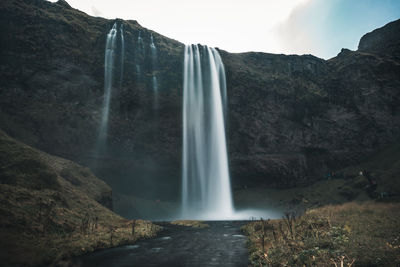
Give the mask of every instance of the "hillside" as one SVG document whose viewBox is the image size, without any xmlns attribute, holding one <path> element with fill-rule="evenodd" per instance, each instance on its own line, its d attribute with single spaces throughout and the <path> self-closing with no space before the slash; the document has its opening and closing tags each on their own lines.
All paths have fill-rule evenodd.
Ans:
<svg viewBox="0 0 400 267">
<path fill-rule="evenodd" d="M 89 252 L 98 249 L 116 246 L 133 242 L 137 239 L 154 235 L 160 228 L 144 221 L 136 221 L 136 230 L 132 235 L 132 222 L 117 215 L 103 205 L 111 206 L 111 188 L 92 174 L 89 169 L 67 160 L 36 150 L 9 137 L 4 132 L 0 131 L 0 252 L 0 260 L 4 266 L 27 266 L 56 262 L 67 259 L 72 256 Z"/>
</svg>

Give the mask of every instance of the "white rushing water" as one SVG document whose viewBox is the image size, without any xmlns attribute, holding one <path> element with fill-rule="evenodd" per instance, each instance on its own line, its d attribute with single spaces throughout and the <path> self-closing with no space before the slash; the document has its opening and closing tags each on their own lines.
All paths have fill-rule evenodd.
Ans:
<svg viewBox="0 0 400 267">
<path fill-rule="evenodd" d="M 156 72 L 157 70 L 157 49 L 154 42 L 153 36 L 151 33 L 150 40 L 151 57 L 152 63 L 152 84 L 154 96 L 154 102 L 153 107 L 154 109 L 158 109 L 158 84 Z"/>
<path fill-rule="evenodd" d="M 154 98 L 154 102 L 153 107 L 154 109 L 158 109 L 158 85 L 157 76 L 154 74 L 152 78 L 152 83 Z"/>
<path fill-rule="evenodd" d="M 123 24 L 121 24 L 120 29 L 121 45 L 121 49 L 120 66 L 120 90 L 122 87 L 123 79 L 124 69 L 124 65 L 125 47 L 125 43 L 123 29 Z"/>
<path fill-rule="evenodd" d="M 150 48 L 155 51 L 156 51 L 156 47 L 154 43 L 153 35 L 151 33 L 150 40 Z"/>
<path fill-rule="evenodd" d="M 194 45 L 185 45 L 184 70 L 183 114 L 182 189 L 182 218 L 219 219 L 230 218 L 234 217 L 229 174 L 227 150 L 225 132 L 224 112 L 226 111 L 226 86 L 224 66 L 217 50 L 206 46 Z"/>
<path fill-rule="evenodd" d="M 111 96 L 112 91 L 113 79 L 113 74 L 115 54 L 116 42 L 117 29 L 117 25 L 118 24 L 114 23 L 113 27 L 107 35 L 105 53 L 105 62 L 104 85 L 104 93 L 102 114 L 101 123 L 99 133 L 99 140 L 100 146 L 104 145 L 107 134 L 109 113 Z"/>
<path fill-rule="evenodd" d="M 141 78 L 142 60 L 142 56 L 144 53 L 144 44 L 143 40 L 141 36 L 141 31 L 139 31 L 137 41 L 135 52 L 136 70 L 139 79 Z"/>
</svg>

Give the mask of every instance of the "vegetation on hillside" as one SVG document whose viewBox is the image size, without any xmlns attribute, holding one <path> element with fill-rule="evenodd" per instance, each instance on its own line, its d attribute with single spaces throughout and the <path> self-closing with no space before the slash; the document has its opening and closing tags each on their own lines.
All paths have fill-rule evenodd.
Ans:
<svg viewBox="0 0 400 267">
<path fill-rule="evenodd" d="M 3 265 L 35 265 L 56 262 L 74 256 L 100 249 L 131 243 L 140 238 L 146 238 L 154 236 L 161 228 L 146 221 L 140 220 L 131 221 L 120 217 L 99 203 L 109 204 L 108 198 L 111 198 L 111 190 L 106 184 L 95 177 L 90 170 L 70 161 L 49 155 L 18 142 L 0 131 L 0 258 Z"/>
</svg>

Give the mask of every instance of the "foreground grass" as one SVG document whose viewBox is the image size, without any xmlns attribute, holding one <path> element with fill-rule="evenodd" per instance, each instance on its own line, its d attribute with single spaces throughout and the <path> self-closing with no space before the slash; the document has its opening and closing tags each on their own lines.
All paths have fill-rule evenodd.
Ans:
<svg viewBox="0 0 400 267">
<path fill-rule="evenodd" d="M 139 239 L 154 237 L 161 228 L 161 227 L 144 220 L 129 221 L 124 219 L 118 220 L 112 220 L 110 221 L 99 221 L 96 226 L 94 221 L 88 224 L 88 228 L 83 230 L 81 224 L 68 232 L 60 227 L 55 230 L 44 230 L 43 225 L 39 225 L 36 229 L 24 229 L 16 230 L 11 228 L 9 231 L 0 231 L 0 237 L 3 241 L 1 247 L 6 265 L 15 266 L 28 266 L 42 264 L 53 264 L 64 261 L 76 256 L 99 250 L 133 243 Z M 49 221 L 56 221 L 54 212 Z"/>
<path fill-rule="evenodd" d="M 291 213 L 287 213 L 284 219 L 278 220 L 256 221 L 245 225 L 242 229 L 249 237 L 250 261 L 255 266 L 400 266 L 400 223 L 398 219 L 400 215 L 400 203 L 379 203 L 369 202 L 363 204 L 349 203 L 341 205 L 323 207 L 307 211 L 304 215 L 298 218 Z"/>
<path fill-rule="evenodd" d="M 175 220 L 177 221 L 172 221 L 171 224 L 175 225 L 191 227 L 196 228 L 205 228 L 210 226 L 202 221 L 192 220 Z"/>
</svg>

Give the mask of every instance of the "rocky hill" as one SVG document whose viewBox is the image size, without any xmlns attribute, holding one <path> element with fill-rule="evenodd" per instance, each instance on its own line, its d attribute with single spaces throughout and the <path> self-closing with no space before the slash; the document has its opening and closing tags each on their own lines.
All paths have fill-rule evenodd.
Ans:
<svg viewBox="0 0 400 267">
<path fill-rule="evenodd" d="M 109 183 L 116 193 L 136 195 L 150 199 L 179 199 L 180 193 L 183 44 L 141 27 L 136 21 L 110 20 L 89 16 L 68 6 L 64 1 L 53 3 L 42 0 L 4 0 L 0 5 L 0 29 L 2 33 L 0 56 L 0 124 L 8 134 L 44 151 L 76 161 L 94 169 L 95 174 Z M 231 173 L 234 187 L 250 186 L 289 187 L 313 183 L 323 177 L 325 173 L 358 163 L 373 152 L 400 139 L 400 74 L 399 41 L 392 36 L 398 36 L 400 21 L 396 21 L 363 37 L 358 51 L 342 50 L 335 59 L 325 60 L 309 55 L 280 55 L 261 53 L 246 53 L 234 54 L 219 50 L 226 68 L 228 91 L 228 138 Z M 94 153 L 100 120 L 103 92 L 105 43 L 107 33 L 115 22 L 124 25 L 125 45 L 125 58 L 122 84 L 115 83 L 112 97 L 107 152 L 99 156 Z M 155 70 L 159 80 L 159 107 L 154 111 L 151 78 Z M 149 44 L 151 33 L 158 50 L 158 66 L 156 70 L 151 69 L 150 48 Z M 139 31 L 144 41 L 143 53 L 137 53 Z M 121 53 L 120 39 L 117 39 L 117 55 Z M 141 75 L 135 66 L 139 61 L 142 65 Z M 115 75 L 120 78 L 120 68 L 115 68 Z M 385 43 L 392 49 L 383 49 Z M 120 64 L 118 55 L 116 65 Z"/>
<path fill-rule="evenodd" d="M 375 30 L 363 36 L 360 41 L 358 48 L 359 51 L 366 52 L 374 53 L 392 56 L 399 58 L 400 54 L 400 46 L 398 38 L 398 34 L 400 31 L 400 24 L 398 20 L 393 22 L 389 23 L 383 27 Z"/>
<path fill-rule="evenodd" d="M 132 222 L 119 216 L 103 205 L 111 207 L 111 188 L 98 178 L 88 169 L 68 160 L 53 156 L 28 146 L 13 139 L 0 130 L 0 259 L 3 266 L 35 266 L 42 264 L 56 263 L 70 257 L 100 249 L 131 243 L 139 238 L 153 236 L 160 228 L 144 221 L 136 221 L 136 231 L 132 233 Z"/>
<path fill-rule="evenodd" d="M 234 54 L 222 53 L 227 70 L 230 106 L 230 147 L 233 177 L 243 176 L 258 177 L 260 182 L 285 187 L 308 183 L 324 176 L 327 172 L 337 170 L 344 166 L 358 162 L 380 147 L 395 141 L 399 133 L 400 120 L 398 106 L 399 102 L 400 72 L 399 58 L 389 55 L 383 55 L 343 49 L 338 56 L 327 61 L 311 56 L 290 56 L 256 53 Z"/>
</svg>

